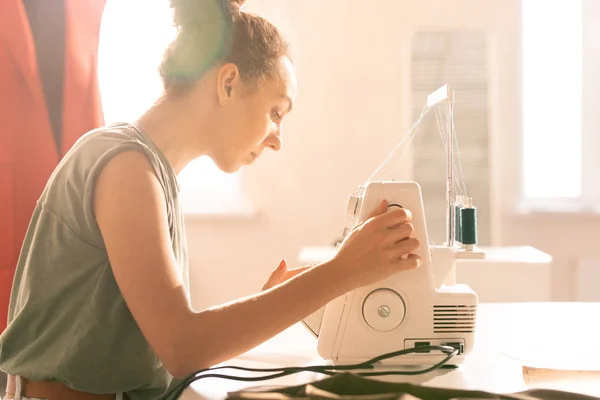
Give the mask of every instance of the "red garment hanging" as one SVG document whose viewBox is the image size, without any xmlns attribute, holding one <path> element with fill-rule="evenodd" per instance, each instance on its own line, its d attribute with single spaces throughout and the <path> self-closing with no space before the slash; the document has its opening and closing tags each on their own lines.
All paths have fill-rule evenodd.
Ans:
<svg viewBox="0 0 600 400">
<path fill-rule="evenodd" d="M 25 234 L 36 203 L 48 179 L 59 161 L 81 135 L 103 124 L 103 119 L 97 69 L 98 47 L 101 20 L 106 0 L 65 0 L 65 52 L 61 141 L 58 149 L 50 122 L 37 61 L 35 45 L 26 11 L 21 0 L 0 0 L 0 330 L 6 327 L 10 292 L 17 261 Z"/>
</svg>

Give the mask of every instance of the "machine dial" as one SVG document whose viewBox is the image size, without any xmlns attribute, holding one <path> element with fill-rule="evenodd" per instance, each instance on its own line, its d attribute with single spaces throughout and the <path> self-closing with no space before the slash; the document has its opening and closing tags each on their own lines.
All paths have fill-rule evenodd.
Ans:
<svg viewBox="0 0 600 400">
<path fill-rule="evenodd" d="M 364 318 L 367 324 L 372 328 L 381 332 L 388 332 L 398 327 L 404 319 L 406 314 L 406 308 L 403 299 L 398 293 L 393 290 L 384 288 L 380 288 L 373 291 L 365 298 L 362 309 Z"/>
</svg>

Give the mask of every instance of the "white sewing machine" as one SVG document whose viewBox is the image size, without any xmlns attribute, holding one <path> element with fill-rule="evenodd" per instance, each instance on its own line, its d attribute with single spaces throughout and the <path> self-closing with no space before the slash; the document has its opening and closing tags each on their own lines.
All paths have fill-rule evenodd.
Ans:
<svg viewBox="0 0 600 400">
<path fill-rule="evenodd" d="M 375 284 L 357 289 L 337 298 L 302 322 L 318 339 L 318 351 L 321 356 L 337 365 L 361 363 L 380 355 L 400 350 L 433 346 L 450 346 L 458 349 L 458 354 L 450 360 L 450 364 L 459 364 L 473 348 L 478 299 L 476 293 L 467 286 L 455 283 L 454 262 L 455 258 L 484 258 L 485 254 L 472 243 L 466 246 L 460 245 L 455 234 L 455 200 L 453 186 L 452 150 L 453 120 L 449 132 L 447 183 L 447 243 L 443 246 L 430 246 L 421 191 L 419 183 L 408 181 L 372 181 L 349 197 L 346 213 L 351 219 L 353 225 L 363 221 L 382 199 L 387 200 L 391 207 L 403 207 L 411 210 L 415 232 L 415 236 L 422 245 L 417 253 L 422 259 L 421 266 L 414 270 L 404 271 Z M 418 352 L 385 360 L 383 364 L 400 365 L 435 365 L 448 355 L 440 351 L 424 349 Z M 448 87 L 444 86 L 428 97 L 428 108 L 445 101 L 452 107 L 452 99 Z"/>
</svg>

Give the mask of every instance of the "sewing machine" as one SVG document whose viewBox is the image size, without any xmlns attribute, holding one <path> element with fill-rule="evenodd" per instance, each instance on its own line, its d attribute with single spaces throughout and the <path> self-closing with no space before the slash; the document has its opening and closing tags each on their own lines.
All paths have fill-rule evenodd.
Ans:
<svg viewBox="0 0 600 400">
<path fill-rule="evenodd" d="M 383 354 L 405 349 L 416 349 L 413 353 L 384 360 L 385 365 L 435 365 L 447 357 L 447 352 L 432 350 L 430 346 L 444 346 L 456 349 L 457 354 L 451 359 L 450 364 L 458 364 L 473 349 L 478 299 L 476 294 L 469 286 L 456 283 L 454 265 L 456 258 L 472 258 L 481 259 L 486 256 L 476 245 L 474 209 L 471 198 L 460 204 L 454 194 L 453 160 L 454 124 L 452 117 L 453 97 L 446 85 L 428 97 L 427 109 L 442 104 L 447 105 L 450 112 L 448 124 L 447 169 L 447 240 L 443 246 L 433 246 L 429 244 L 421 189 L 417 182 L 384 180 L 371 181 L 349 197 L 346 213 L 351 221 L 350 227 L 363 221 L 383 198 L 387 200 L 390 208 L 403 207 L 411 211 L 415 231 L 414 235 L 422 245 L 417 253 L 421 258 L 421 264 L 417 269 L 400 272 L 378 283 L 357 289 L 337 298 L 302 322 L 318 339 L 318 354 L 337 365 L 361 363 Z M 464 222 L 460 222 L 460 215 L 464 216 Z M 461 234 L 461 229 L 465 230 L 466 234 Z"/>
</svg>

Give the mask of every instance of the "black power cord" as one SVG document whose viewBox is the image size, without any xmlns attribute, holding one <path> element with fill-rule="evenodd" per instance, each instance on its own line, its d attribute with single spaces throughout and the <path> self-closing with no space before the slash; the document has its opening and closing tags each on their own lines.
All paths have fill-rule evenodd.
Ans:
<svg viewBox="0 0 600 400">
<path fill-rule="evenodd" d="M 250 368 L 235 366 L 226 366 L 214 367 L 196 371 L 183 379 L 181 383 L 174 388 L 168 398 L 178 399 L 189 385 L 198 380 L 206 378 L 220 378 L 224 379 L 250 382 L 274 379 L 301 372 L 312 372 L 332 376 L 341 373 L 336 371 L 347 371 L 356 370 L 373 369 L 375 363 L 390 358 L 418 352 L 440 351 L 446 355 L 444 359 L 430 367 L 421 370 L 401 371 L 357 372 L 356 375 L 365 376 L 404 375 L 418 375 L 427 373 L 444 367 L 452 358 L 458 354 L 459 350 L 451 346 L 425 346 L 421 347 L 406 349 L 388 353 L 379 356 L 362 363 L 336 366 L 332 365 L 328 365 L 297 367 L 263 368 Z M 222 369 L 230 369 L 251 372 L 263 372 L 272 374 L 254 377 L 244 377 L 214 373 L 207 373 Z"/>
</svg>

